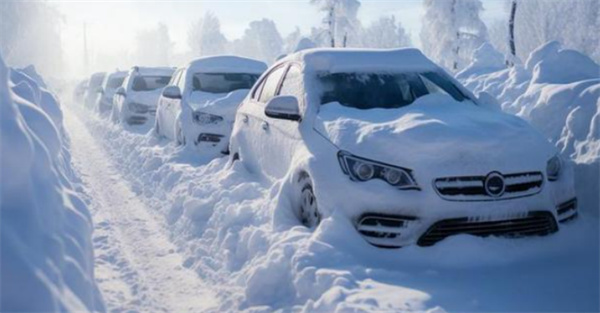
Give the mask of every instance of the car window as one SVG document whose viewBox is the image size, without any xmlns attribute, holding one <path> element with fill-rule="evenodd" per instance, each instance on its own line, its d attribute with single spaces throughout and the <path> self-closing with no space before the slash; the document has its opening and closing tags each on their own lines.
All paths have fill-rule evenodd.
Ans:
<svg viewBox="0 0 600 313">
<path fill-rule="evenodd" d="M 281 77 L 285 70 L 286 66 L 280 66 L 280 67 L 271 72 L 266 78 L 258 99 L 258 101 L 265 103 L 273 97 L 274 97 L 277 91 Z"/>
<path fill-rule="evenodd" d="M 302 83 L 302 72 L 299 66 L 293 64 L 286 73 L 279 92 L 278 95 L 288 95 L 295 96 L 298 100 L 301 106 L 303 103 L 304 93 Z"/>
<path fill-rule="evenodd" d="M 110 89 L 116 89 L 122 85 L 125 78 L 126 77 L 113 77 L 111 78 L 110 78 L 107 84 L 107 88 Z"/>
<path fill-rule="evenodd" d="M 193 77 L 192 85 L 194 91 L 201 91 L 211 93 L 228 93 L 236 90 L 245 89 L 250 89 L 254 84 L 258 78 L 259 75 L 255 74 L 241 73 L 196 73 Z"/>
<path fill-rule="evenodd" d="M 136 76 L 133 81 L 132 88 L 133 91 L 149 91 L 154 90 L 165 87 L 169 82 L 172 78 L 169 76 Z"/>
<path fill-rule="evenodd" d="M 321 104 L 337 102 L 342 105 L 359 109 L 386 108 L 397 108 L 409 105 L 419 98 L 427 94 L 440 93 L 448 94 L 458 101 L 467 99 L 452 82 L 438 73 L 432 72 L 424 73 L 328 73 L 319 75 L 319 81 L 322 87 Z"/>
</svg>

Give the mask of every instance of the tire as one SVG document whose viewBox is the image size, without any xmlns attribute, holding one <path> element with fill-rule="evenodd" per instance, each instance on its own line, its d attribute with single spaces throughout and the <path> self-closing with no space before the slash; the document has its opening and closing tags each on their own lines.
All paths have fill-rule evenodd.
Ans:
<svg viewBox="0 0 600 313">
<path fill-rule="evenodd" d="M 317 201 L 314 191 L 314 185 L 309 175 L 305 172 L 301 172 L 295 182 L 294 191 L 295 189 L 295 206 L 300 222 L 305 226 L 309 228 L 315 228 L 320 224 L 322 217 L 321 213 L 318 208 Z"/>
</svg>

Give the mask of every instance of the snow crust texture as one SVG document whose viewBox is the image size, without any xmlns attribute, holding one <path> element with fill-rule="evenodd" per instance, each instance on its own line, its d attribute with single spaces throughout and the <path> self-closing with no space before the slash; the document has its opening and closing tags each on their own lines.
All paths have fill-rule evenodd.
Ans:
<svg viewBox="0 0 600 313">
<path fill-rule="evenodd" d="M 0 232 L 0 284 L 2 288 L 0 295 L 0 312 L 104 312 L 104 304 L 94 279 L 94 261 L 91 240 L 92 223 L 79 179 L 71 166 L 69 139 L 62 123 L 62 110 L 56 97 L 46 89 L 45 83 L 32 67 L 17 69 L 8 68 L 0 57 Z"/>
<path fill-rule="evenodd" d="M 498 63 L 498 52 L 489 45 L 483 45 L 474 54 L 474 61 L 457 75 L 458 79 L 476 94 L 490 94 L 498 100 L 503 110 L 517 115 L 528 121 L 559 148 L 564 158 L 574 163 L 576 186 L 582 210 L 598 218 L 599 214 L 600 138 L 600 66 L 587 56 L 577 51 L 563 48 L 559 42 L 551 41 L 534 50 L 524 63 L 508 68 Z"/>
</svg>

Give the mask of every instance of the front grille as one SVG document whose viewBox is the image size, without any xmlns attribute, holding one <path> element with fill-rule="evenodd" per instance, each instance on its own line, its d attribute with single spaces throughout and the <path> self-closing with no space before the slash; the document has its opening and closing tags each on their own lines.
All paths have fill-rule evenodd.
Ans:
<svg viewBox="0 0 600 313">
<path fill-rule="evenodd" d="M 420 246 L 430 246 L 450 236 L 461 234 L 466 234 L 485 237 L 490 236 L 519 237 L 539 235 L 545 235 L 556 232 L 558 230 L 556 222 L 552 213 L 545 211 L 535 211 L 527 214 L 527 216 L 513 219 L 483 221 L 467 218 L 448 219 L 437 222 L 428 229 L 419 239 L 417 243 Z"/>
<path fill-rule="evenodd" d="M 393 248 L 401 247 L 398 243 L 403 232 L 405 232 L 409 223 L 416 220 L 416 217 L 392 215 L 372 214 L 364 214 L 359 220 L 357 224 L 357 230 L 368 242 L 378 247 Z"/>
<path fill-rule="evenodd" d="M 487 176 L 475 176 L 449 177 L 439 178 L 434 181 L 434 188 L 441 197 L 447 200 L 456 201 L 480 201 L 503 200 L 529 196 L 539 193 L 541 191 L 543 183 L 543 175 L 539 172 L 528 172 L 524 173 L 517 173 L 501 175 L 504 180 L 504 192 L 497 196 L 493 196 L 486 192 L 485 183 Z"/>
</svg>

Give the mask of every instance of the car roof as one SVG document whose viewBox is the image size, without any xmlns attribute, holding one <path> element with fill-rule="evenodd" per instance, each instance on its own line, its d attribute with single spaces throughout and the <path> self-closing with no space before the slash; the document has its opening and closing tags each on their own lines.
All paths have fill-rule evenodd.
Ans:
<svg viewBox="0 0 600 313">
<path fill-rule="evenodd" d="M 170 76 L 175 72 L 175 68 L 171 67 L 147 67 L 135 66 L 128 72 L 133 73 L 137 72 L 142 75 L 146 75 L 151 76 L 151 75 L 166 76 Z"/>
<path fill-rule="evenodd" d="M 337 73 L 342 72 L 368 72 L 379 71 L 383 72 L 398 71 L 418 71 L 437 70 L 440 68 L 429 59 L 419 50 L 414 48 L 392 49 L 362 49 L 340 48 L 316 48 L 303 50 L 289 55 L 281 59 L 278 63 L 293 62 L 302 63 L 306 71 Z"/>
<path fill-rule="evenodd" d="M 238 73 L 261 74 L 267 69 L 267 65 L 261 61 L 249 58 L 230 55 L 222 55 L 218 56 L 210 56 L 197 59 L 189 63 L 186 67 L 192 72 L 211 73 Z"/>
</svg>

